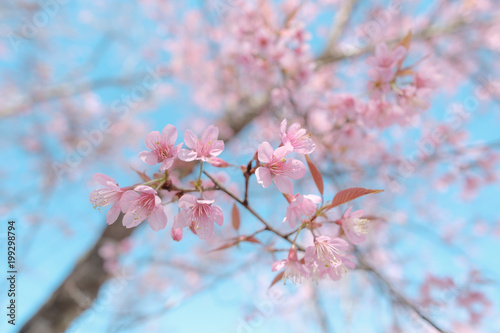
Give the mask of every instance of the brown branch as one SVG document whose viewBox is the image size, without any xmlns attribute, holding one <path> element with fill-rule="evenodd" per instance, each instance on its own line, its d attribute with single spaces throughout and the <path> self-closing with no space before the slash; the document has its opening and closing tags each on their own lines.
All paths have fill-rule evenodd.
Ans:
<svg viewBox="0 0 500 333">
<path fill-rule="evenodd" d="M 60 99 L 73 96 L 103 88 L 119 86 L 130 86 L 141 82 L 150 72 L 144 71 L 146 72 L 132 74 L 127 76 L 119 77 L 111 77 L 85 81 L 74 83 L 65 83 L 49 87 L 45 87 L 34 90 L 22 97 L 20 102 L 12 106 L 0 109 L 0 118 L 5 117 L 14 116 L 20 112 L 28 109 L 37 103 L 47 102 L 51 100 Z M 161 78 L 169 77 L 170 73 L 169 71 L 163 71 L 157 75 Z"/>
<path fill-rule="evenodd" d="M 293 242 L 288 235 L 285 235 L 281 233 L 273 227 L 272 228 L 271 224 L 264 219 L 247 203 L 240 199 L 233 193 L 226 188 L 219 182 L 209 174 L 205 171 L 202 172 L 213 181 L 216 186 L 222 191 L 224 192 L 246 209 L 253 215 L 262 223 L 266 226 L 265 230 L 268 230 L 292 244 Z M 302 251 L 305 251 L 304 247 L 301 246 L 295 243 L 296 248 Z"/>
<path fill-rule="evenodd" d="M 466 20 L 461 18 L 442 26 L 432 25 L 413 34 L 413 39 L 419 39 L 426 40 L 460 32 L 469 27 L 475 25 L 488 26 L 499 22 L 500 17 L 496 17 L 491 20 L 486 22 L 469 22 Z M 358 48 L 354 48 L 351 50 L 336 50 L 329 47 L 316 59 L 318 66 L 321 66 L 349 58 L 354 58 L 372 52 L 375 48 L 376 44 L 370 44 L 366 46 Z M 394 43 L 402 39 L 404 35 L 389 41 L 390 43 Z"/>
</svg>

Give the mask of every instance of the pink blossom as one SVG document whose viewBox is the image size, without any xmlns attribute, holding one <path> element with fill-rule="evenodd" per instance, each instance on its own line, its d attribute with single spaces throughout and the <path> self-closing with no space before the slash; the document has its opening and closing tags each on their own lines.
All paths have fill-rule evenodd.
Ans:
<svg viewBox="0 0 500 333">
<path fill-rule="evenodd" d="M 111 204 L 113 204 L 106 215 L 106 222 L 110 225 L 116 221 L 121 211 L 120 200 L 122 196 L 125 191 L 125 189 L 120 188 L 113 178 L 106 175 L 100 173 L 96 173 L 93 178 L 99 183 L 104 186 L 104 188 L 92 191 L 89 197 L 91 202 L 95 208 L 100 207 L 104 207 Z"/>
<path fill-rule="evenodd" d="M 200 140 L 191 130 L 187 130 L 184 137 L 185 143 L 187 147 L 192 149 L 181 149 L 178 155 L 180 159 L 187 162 L 195 160 L 208 161 L 213 157 L 220 155 L 224 149 L 224 143 L 222 140 L 218 140 L 219 129 L 211 124 L 203 133 Z"/>
<path fill-rule="evenodd" d="M 137 226 L 143 221 L 147 219 L 149 224 L 154 231 L 158 231 L 166 227 L 167 221 L 167 217 L 163 209 L 161 200 L 154 189 L 145 185 L 139 185 L 134 190 L 130 190 L 124 193 L 121 198 L 120 203 L 122 210 L 125 214 L 123 218 L 123 225 L 127 228 L 131 228 Z"/>
<path fill-rule="evenodd" d="M 354 268 L 355 266 L 351 260 L 352 256 L 345 254 L 349 247 L 349 244 L 344 240 L 340 238 L 330 238 L 326 236 L 320 236 L 315 239 L 314 246 L 310 246 L 306 248 L 305 257 L 306 264 L 315 277 L 322 278 L 328 276 L 333 280 L 339 280 L 347 271 L 347 267 Z"/>
<path fill-rule="evenodd" d="M 341 220 L 342 222 L 342 227 L 349 241 L 353 244 L 360 244 L 366 240 L 366 235 L 368 232 L 367 219 L 360 219 L 360 217 L 364 215 L 364 210 L 357 210 L 351 214 L 352 208 L 353 207 L 349 207 L 345 212 Z"/>
<path fill-rule="evenodd" d="M 430 103 L 427 98 L 428 92 L 424 89 L 419 89 L 414 85 L 409 85 L 401 89 L 400 95 L 398 95 L 398 101 L 400 105 L 409 111 L 415 111 L 428 109 L 430 107 Z"/>
<path fill-rule="evenodd" d="M 326 101 L 323 106 L 326 110 L 330 111 L 332 115 L 336 116 L 340 119 L 344 119 L 346 118 L 351 119 L 355 117 L 359 111 L 360 105 L 361 102 L 356 98 L 350 94 L 341 93 L 331 94 L 333 93 L 328 93 L 325 95 Z"/>
<path fill-rule="evenodd" d="M 391 91 L 391 87 L 390 82 L 383 81 L 382 77 L 379 74 L 379 72 L 372 72 L 372 75 L 369 75 L 372 77 L 373 81 L 368 81 L 367 86 L 367 88 L 370 93 L 371 98 L 374 99 L 378 99 L 382 98 L 383 95 L 387 94 Z"/>
<path fill-rule="evenodd" d="M 470 324 L 474 325 L 478 325 L 481 321 L 484 316 L 488 313 L 493 304 L 483 293 L 476 291 L 468 291 L 457 296 L 457 304 L 463 307 L 468 311 L 470 319 Z"/>
<path fill-rule="evenodd" d="M 369 76 L 382 82 L 389 82 L 393 80 L 398 64 L 399 66 L 400 61 L 404 59 L 406 55 L 406 48 L 400 45 L 394 49 L 390 50 L 385 43 L 381 43 L 376 47 L 374 56 L 369 57 L 366 59 L 366 63 L 373 68 L 368 72 Z"/>
<path fill-rule="evenodd" d="M 292 196 L 287 210 L 286 216 L 283 220 L 283 223 L 288 222 L 291 228 L 295 228 L 298 220 L 300 221 L 304 216 L 311 216 L 316 212 L 317 206 L 321 201 L 321 197 L 314 195 L 305 195 L 297 194 Z"/>
<path fill-rule="evenodd" d="M 178 241 L 182 240 L 183 234 L 183 230 L 180 228 L 176 228 L 174 226 L 171 230 L 171 236 L 173 240 L 178 242 Z"/>
<path fill-rule="evenodd" d="M 278 189 L 283 193 L 293 193 L 293 185 L 290 178 L 295 179 L 299 179 L 303 177 L 305 173 L 305 166 L 301 161 L 294 159 L 284 159 L 288 154 L 292 152 L 293 148 L 290 144 L 280 147 L 273 151 L 272 147 L 268 142 L 264 142 L 258 146 L 258 158 L 260 162 L 265 164 L 257 169 L 255 173 L 259 184 L 266 188 L 270 186 L 271 182 L 274 182 Z"/>
<path fill-rule="evenodd" d="M 289 277 L 295 284 L 300 283 L 309 277 L 309 272 L 305 267 L 298 259 L 297 255 L 297 251 L 295 247 L 293 247 L 289 250 L 288 259 L 274 262 L 272 266 L 272 271 L 278 271 L 285 268 L 284 276 L 283 277 L 286 285 L 286 281 Z"/>
<path fill-rule="evenodd" d="M 160 134 L 158 131 L 150 132 L 146 137 L 145 142 L 146 146 L 152 151 L 144 151 L 139 154 L 140 159 L 147 164 L 154 165 L 161 162 L 160 171 L 164 171 L 170 169 L 179 151 L 181 150 L 182 144 L 175 146 L 175 142 L 177 138 L 177 130 L 174 125 L 167 124 Z"/>
<path fill-rule="evenodd" d="M 215 200 L 198 199 L 194 196 L 189 194 L 184 194 L 179 200 L 178 204 L 181 210 L 175 218 L 174 224 L 174 228 L 180 228 L 189 227 L 198 235 L 200 239 L 208 240 L 212 238 L 214 233 L 214 223 L 217 223 L 221 227 L 223 223 L 223 214 L 220 207 L 212 205 Z"/>
<path fill-rule="evenodd" d="M 287 121 L 288 120 L 284 119 L 281 124 L 281 140 L 284 145 L 289 144 L 293 147 L 293 151 L 297 153 L 304 154 L 308 154 L 312 153 L 315 149 L 315 143 L 311 138 L 310 134 L 307 134 L 305 129 L 300 127 L 302 126 L 297 122 L 291 125 L 287 133 Z"/>
</svg>

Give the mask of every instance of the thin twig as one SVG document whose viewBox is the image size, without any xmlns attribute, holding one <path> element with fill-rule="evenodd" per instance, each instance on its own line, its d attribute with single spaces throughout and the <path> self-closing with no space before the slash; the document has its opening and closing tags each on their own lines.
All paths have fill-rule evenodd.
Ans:
<svg viewBox="0 0 500 333">
<path fill-rule="evenodd" d="M 277 230 L 273 227 L 264 219 L 250 206 L 246 203 L 240 199 L 234 194 L 226 188 L 214 178 L 204 170 L 203 172 L 206 176 L 211 179 L 218 188 L 220 190 L 224 192 L 236 201 L 253 215 L 261 222 L 266 226 L 266 230 L 269 230 L 290 243 L 293 244 L 293 242 L 288 235 L 284 235 Z M 302 251 L 306 251 L 303 247 L 297 244 L 295 244 L 297 248 Z"/>
<path fill-rule="evenodd" d="M 358 260 L 361 266 L 366 270 L 372 273 L 379 281 L 383 283 L 390 292 L 397 300 L 399 302 L 410 309 L 422 319 L 439 332 L 446 333 L 442 328 L 426 315 L 419 309 L 400 292 L 394 288 L 390 282 L 377 270 L 365 261 L 362 255 L 357 252 L 358 256 Z"/>
</svg>

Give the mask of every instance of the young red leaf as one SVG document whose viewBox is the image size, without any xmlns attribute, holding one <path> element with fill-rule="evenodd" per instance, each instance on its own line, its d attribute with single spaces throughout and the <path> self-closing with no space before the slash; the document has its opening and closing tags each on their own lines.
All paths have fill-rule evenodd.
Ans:
<svg viewBox="0 0 500 333">
<path fill-rule="evenodd" d="M 241 222 L 240 215 L 237 205 L 236 207 L 236 203 L 234 203 L 232 209 L 231 216 L 232 214 L 232 225 L 235 230 L 239 230 L 240 226 L 240 220 Z"/>
<path fill-rule="evenodd" d="M 408 51 L 410 47 L 412 35 L 410 30 L 407 35 L 399 42 L 396 44 L 395 44 L 393 48 L 395 49 L 399 46 L 402 46 Z M 406 56 L 398 62 L 398 71 L 400 70 L 404 61 L 406 57 Z"/>
<path fill-rule="evenodd" d="M 305 155 L 308 166 L 315 183 L 321 195 L 323 195 L 324 191 L 324 187 L 323 178 L 321 174 L 313 162 L 309 159 L 308 155 Z"/>
<path fill-rule="evenodd" d="M 259 240 L 252 236 L 248 237 L 248 236 L 244 238 L 245 239 L 243 240 L 248 242 L 261 244 L 261 242 Z"/>
<path fill-rule="evenodd" d="M 270 288 L 282 279 L 284 275 L 284 271 L 283 271 L 279 273 L 278 273 L 271 283 L 269 287 Z"/>
<path fill-rule="evenodd" d="M 332 208 L 348 202 L 365 195 L 375 193 L 383 192 L 383 190 L 376 190 L 361 188 L 351 188 L 340 191 L 336 194 L 332 201 L 332 203 L 327 207 Z"/>
<path fill-rule="evenodd" d="M 409 50 L 411 42 L 412 36 L 412 34 L 410 30 L 407 35 L 400 41 L 394 45 L 394 48 L 397 48 L 398 46 L 402 46 Z"/>
</svg>

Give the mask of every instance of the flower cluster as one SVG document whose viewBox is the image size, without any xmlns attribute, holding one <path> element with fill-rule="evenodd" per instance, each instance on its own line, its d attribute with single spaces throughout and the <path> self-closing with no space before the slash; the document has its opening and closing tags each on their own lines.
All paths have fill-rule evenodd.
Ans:
<svg viewBox="0 0 500 333">
<path fill-rule="evenodd" d="M 107 223 L 112 224 L 118 219 L 120 212 L 123 213 L 122 224 L 127 228 L 135 227 L 147 220 L 148 224 L 154 231 L 158 231 L 166 227 L 168 219 L 163 206 L 169 202 L 164 202 L 166 198 L 173 199 L 180 196 L 178 203 L 181 212 L 176 216 L 172 232 L 172 238 L 177 241 L 182 240 L 182 228 L 188 227 L 201 239 L 212 239 L 214 232 L 214 222 L 221 226 L 223 222 L 223 215 L 220 207 L 213 205 L 214 201 L 209 191 L 204 193 L 201 180 L 197 181 L 194 191 L 200 191 L 200 199 L 190 194 L 182 194 L 183 190 L 173 184 L 178 182 L 171 176 L 169 171 L 173 168 L 176 159 L 187 162 L 198 160 L 202 162 L 207 162 L 217 166 L 227 166 L 227 163 L 218 157 L 224 149 L 224 142 L 218 139 L 219 132 L 218 128 L 212 125 L 207 128 L 199 138 L 190 130 L 185 131 L 184 142 L 176 145 L 177 133 L 175 126 L 168 124 L 161 132 L 153 131 L 146 136 L 145 144 L 150 150 L 139 153 L 139 158 L 148 165 L 155 165 L 160 164 L 159 171 L 163 172 L 158 179 L 150 180 L 143 183 L 121 189 L 112 177 L 97 173 L 93 178 L 105 187 L 91 192 L 90 199 L 95 208 L 112 205 L 107 215 Z M 181 149 L 184 143 L 189 149 Z"/>
<path fill-rule="evenodd" d="M 255 173 L 259 184 L 266 188 L 273 182 L 276 186 L 285 196 L 289 203 L 283 223 L 287 222 L 291 228 L 296 228 L 298 222 L 301 226 L 296 230 L 297 236 L 302 228 L 308 227 L 312 230 L 316 228 L 314 220 L 323 215 L 329 208 L 325 206 L 318 207 L 322 202 L 322 197 L 311 194 L 305 195 L 298 193 L 293 195 L 293 187 L 291 179 L 298 179 L 303 177 L 305 173 L 305 166 L 301 161 L 291 158 L 286 158 L 292 151 L 301 154 L 311 154 L 315 149 L 315 144 L 310 135 L 298 123 L 294 123 L 287 131 L 287 123 L 286 118 L 281 124 L 281 146 L 274 151 L 268 141 L 260 144 L 258 150 L 258 159 L 261 166 L 256 169 Z M 306 247 L 303 260 L 298 260 L 297 249 L 294 241 L 289 251 L 288 259 L 275 262 L 272 266 L 273 272 L 285 268 L 284 275 L 285 282 L 289 277 L 295 283 L 308 279 L 319 279 L 327 277 L 337 281 L 350 269 L 354 268 L 353 256 L 348 253 L 350 243 L 339 237 L 315 236 L 313 245 Z M 365 214 L 361 209 L 352 213 L 350 207 L 337 222 L 341 227 L 348 241 L 354 244 L 358 244 L 366 240 L 366 235 L 368 231 L 368 220 L 360 218 Z"/>
<path fill-rule="evenodd" d="M 290 153 L 295 152 L 301 154 L 309 154 L 314 151 L 315 145 L 310 136 L 306 132 L 298 123 L 294 124 L 286 132 L 287 123 L 286 119 L 281 122 L 281 135 L 282 145 L 278 148 L 274 150 L 268 142 L 261 143 L 258 148 L 258 161 L 263 164 L 256 169 L 255 173 L 259 184 L 266 188 L 270 186 L 273 181 L 279 191 L 285 194 L 293 194 L 293 185 L 291 179 L 301 179 L 305 174 L 305 166 L 301 161 L 291 158 L 286 158 Z"/>
<path fill-rule="evenodd" d="M 336 223 L 342 227 L 337 235 L 323 234 L 322 223 L 326 223 L 327 212 L 334 207 L 334 203 L 324 203 L 322 177 L 308 155 L 315 151 L 316 145 L 311 136 L 298 122 L 288 127 L 286 118 L 280 125 L 280 146 L 274 150 L 269 142 L 262 142 L 247 166 L 241 168 L 245 177 L 245 201 L 237 199 L 236 195 L 224 188 L 223 182 L 203 171 L 204 162 L 216 167 L 233 167 L 218 156 L 224 151 L 224 142 L 219 139 L 219 129 L 211 124 L 199 137 L 189 130 L 184 133 L 184 142 L 177 144 L 177 129 L 172 125 L 167 125 L 161 132 L 153 131 L 146 136 L 145 145 L 149 150 L 139 153 L 139 158 L 148 165 L 159 165 L 159 173 L 155 173 L 153 180 L 145 173 L 137 172 L 145 182 L 122 188 L 114 180 L 104 174 L 95 174 L 94 179 L 104 187 L 91 192 L 90 200 L 95 207 L 111 206 L 107 216 L 107 224 L 113 224 L 123 212 L 122 223 L 126 228 L 135 227 L 146 221 L 155 232 L 166 228 L 168 218 L 164 206 L 177 202 L 178 210 L 171 231 L 173 241 L 182 241 L 184 229 L 188 229 L 202 240 L 209 240 L 214 237 L 215 225 L 222 226 L 224 221 L 223 209 L 215 204 L 217 191 L 223 191 L 249 210 L 265 224 L 266 228 L 292 244 L 287 259 L 275 262 L 272 266 L 273 271 L 284 269 L 283 277 L 297 283 L 307 279 L 327 279 L 338 280 L 350 269 L 355 267 L 353 256 L 349 252 L 349 243 L 358 244 L 366 240 L 368 220 L 360 218 L 365 214 L 360 210 L 352 212 L 350 207 Z M 267 189 L 273 182 L 289 203 L 282 221 L 295 231 L 286 235 L 282 234 L 260 218 L 248 205 L 248 180 L 254 174 L 257 182 Z M 303 178 L 306 171 L 305 164 L 297 158 L 289 157 L 293 153 L 305 156 L 315 182 L 321 195 L 294 193 L 292 180 Z M 188 183 L 190 187 L 183 187 L 180 179 L 173 174 L 179 164 L 176 160 L 187 162 L 199 161 L 200 171 L 197 179 Z M 314 239 L 311 245 L 304 247 L 296 243 L 301 230 L 309 229 Z M 259 243 L 255 236 L 257 232 L 250 236 L 241 236 L 220 248 L 232 247 L 242 241 Z M 233 227 L 239 228 L 239 221 L 235 224 L 233 211 Z M 305 253 L 299 261 L 298 251 Z M 292 242 L 289 237 L 294 234 L 295 238 Z M 202 179 L 204 174 L 210 179 Z"/>
</svg>

